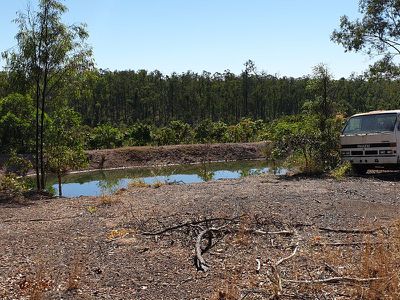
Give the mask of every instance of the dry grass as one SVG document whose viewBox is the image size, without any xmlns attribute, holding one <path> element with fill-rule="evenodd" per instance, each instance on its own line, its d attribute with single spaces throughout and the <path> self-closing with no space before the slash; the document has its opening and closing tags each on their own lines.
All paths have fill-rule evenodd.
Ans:
<svg viewBox="0 0 400 300">
<path fill-rule="evenodd" d="M 152 185 L 150 185 L 146 183 L 142 180 L 135 180 L 131 181 L 128 185 L 128 188 L 147 188 L 151 186 Z"/>
<path fill-rule="evenodd" d="M 325 233 L 317 230 L 314 235 L 303 231 L 300 240 L 300 250 L 291 258 L 280 266 L 279 276 L 282 280 L 282 289 L 277 289 L 276 282 L 271 281 L 271 270 L 267 261 L 275 262 L 293 253 L 293 243 L 295 238 L 275 237 L 275 244 L 270 246 L 270 250 L 260 255 L 268 260 L 263 262 L 260 274 L 254 275 L 256 267 L 245 263 L 251 258 L 251 253 L 246 257 L 240 258 L 241 263 L 245 268 L 241 277 L 228 270 L 224 277 L 230 279 L 221 281 L 221 285 L 216 287 L 210 299 L 221 300 L 241 299 L 245 297 L 251 299 L 261 299 L 273 297 L 277 299 L 309 297 L 317 297 L 322 294 L 339 295 L 345 299 L 400 299 L 400 221 L 386 227 L 381 231 L 370 234 Z M 252 240 L 251 231 L 252 226 L 250 217 L 242 218 L 237 230 L 232 237 L 226 239 L 236 247 L 244 248 L 255 247 L 260 240 Z M 317 283 L 320 280 L 326 280 L 338 277 L 337 281 Z M 264 240 L 267 244 L 269 239 L 267 235 Z M 293 279 L 300 282 L 288 282 Z"/>
<path fill-rule="evenodd" d="M 24 276 L 18 284 L 22 294 L 27 296 L 30 300 L 38 300 L 45 299 L 45 292 L 51 289 L 53 285 L 53 281 L 50 275 L 45 271 L 46 269 L 42 262 L 37 264 L 36 270 L 29 276 Z"/>
<path fill-rule="evenodd" d="M 103 195 L 99 197 L 98 198 L 99 205 L 104 206 L 109 206 L 117 204 L 122 202 L 121 198 L 116 195 Z"/>
<path fill-rule="evenodd" d="M 81 281 L 83 275 L 83 271 L 82 260 L 80 259 L 76 256 L 75 255 L 69 266 L 69 270 L 68 277 L 66 283 L 66 291 L 69 292 L 73 292 L 79 289 Z"/>
<path fill-rule="evenodd" d="M 158 188 L 166 184 L 165 182 L 157 181 L 155 182 L 151 185 L 153 188 Z"/>
<path fill-rule="evenodd" d="M 113 240 L 114 239 L 123 237 L 129 234 L 130 232 L 131 231 L 125 228 L 120 228 L 122 229 L 117 229 L 113 230 L 107 235 L 107 239 L 109 240 Z"/>
</svg>

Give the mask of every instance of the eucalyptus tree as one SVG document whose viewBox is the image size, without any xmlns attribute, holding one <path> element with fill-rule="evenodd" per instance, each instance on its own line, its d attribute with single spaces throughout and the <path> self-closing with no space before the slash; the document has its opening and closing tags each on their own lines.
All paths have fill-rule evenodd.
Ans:
<svg viewBox="0 0 400 300">
<path fill-rule="evenodd" d="M 44 133 L 45 129 L 45 113 L 48 108 L 49 100 L 56 100 L 61 90 L 70 82 L 74 74 L 88 68 L 92 65 L 91 56 L 91 49 L 86 42 L 88 35 L 85 25 L 81 24 L 66 25 L 62 21 L 62 15 L 67 12 L 67 7 L 57 0 L 40 0 L 36 11 L 30 8 L 25 11 L 18 13 L 18 17 L 14 21 L 18 24 L 19 30 L 16 36 L 17 48 L 3 52 L 3 56 L 6 60 L 6 68 L 10 73 L 15 74 L 20 78 L 25 78 L 32 88 L 36 105 L 35 163 L 37 179 L 37 189 L 42 190 L 45 185 L 44 145 L 45 141 Z"/>
<path fill-rule="evenodd" d="M 345 48 L 345 51 L 364 52 L 372 56 L 377 55 L 381 57 L 377 62 L 372 65 L 370 69 L 373 74 L 382 74 L 386 77 L 400 77 L 400 71 L 399 65 L 396 59 L 400 54 L 400 1 L 396 0 L 360 0 L 359 5 L 359 10 L 363 18 L 352 21 L 345 15 L 340 18 L 340 28 L 332 32 L 331 39 Z"/>
</svg>

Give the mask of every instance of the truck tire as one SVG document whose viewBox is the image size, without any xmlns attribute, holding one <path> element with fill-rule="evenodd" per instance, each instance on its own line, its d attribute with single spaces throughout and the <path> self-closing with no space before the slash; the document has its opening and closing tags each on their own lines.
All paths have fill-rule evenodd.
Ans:
<svg viewBox="0 0 400 300">
<path fill-rule="evenodd" d="M 360 165 L 352 165 L 352 169 L 355 175 L 365 175 L 367 173 L 368 169 L 366 166 Z"/>
</svg>

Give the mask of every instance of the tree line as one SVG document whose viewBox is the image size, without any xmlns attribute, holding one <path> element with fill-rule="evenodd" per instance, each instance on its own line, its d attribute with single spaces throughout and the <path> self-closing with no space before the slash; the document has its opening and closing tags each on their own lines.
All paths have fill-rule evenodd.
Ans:
<svg viewBox="0 0 400 300">
<path fill-rule="evenodd" d="M 308 87 L 311 77 L 305 76 L 300 78 L 280 77 L 263 73 L 251 73 L 245 70 L 240 74 L 236 75 L 228 71 L 212 74 L 205 72 L 201 74 L 190 72 L 179 74 L 164 75 L 158 71 L 134 70 L 125 71 L 89 70 L 74 78 L 74 83 L 64 90 L 61 96 L 48 104 L 48 111 L 56 109 L 61 100 L 81 115 L 84 124 L 94 127 L 104 123 L 119 127 L 142 123 L 151 124 L 160 127 L 177 120 L 196 126 L 203 120 L 220 121 L 234 125 L 244 118 L 268 122 L 283 116 L 301 113 L 303 105 L 315 97 Z M 368 110 L 398 108 L 400 105 L 400 97 L 398 93 L 400 81 L 387 79 L 373 79 L 362 76 L 352 76 L 346 79 L 331 80 L 329 96 L 336 104 L 336 112 L 347 115 Z M 13 84 L 13 75 L 2 72 L 0 76 L 0 93 L 2 97 L 15 92 L 25 95 L 30 91 L 26 86 Z"/>
</svg>

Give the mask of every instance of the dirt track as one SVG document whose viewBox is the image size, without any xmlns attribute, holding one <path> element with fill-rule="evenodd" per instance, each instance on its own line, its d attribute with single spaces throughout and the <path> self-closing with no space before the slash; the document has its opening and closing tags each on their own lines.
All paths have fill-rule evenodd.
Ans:
<svg viewBox="0 0 400 300">
<path fill-rule="evenodd" d="M 292 253 L 297 241 L 299 249 L 295 256 L 283 264 L 280 271 L 282 278 L 308 280 L 344 276 L 363 278 L 389 277 L 393 280 L 400 278 L 398 252 L 388 248 L 384 257 L 370 262 L 369 268 L 365 262 L 366 242 L 381 246 L 393 234 L 389 229 L 379 230 L 380 226 L 386 227 L 399 217 L 400 205 L 399 194 L 400 175 L 370 175 L 364 178 L 351 178 L 341 181 L 325 178 L 279 178 L 269 175 L 233 180 L 186 185 L 166 185 L 159 187 L 133 187 L 114 196 L 102 198 L 87 197 L 57 200 L 43 200 L 24 206 L 5 204 L 0 205 L 0 299 L 29 298 L 39 294 L 39 299 L 239 299 L 270 299 L 274 290 L 269 264 Z M 315 299 L 323 294 L 325 299 L 354 299 L 363 294 L 365 299 L 385 299 L 384 293 L 399 293 L 399 289 L 385 281 L 385 285 L 379 283 L 354 284 L 348 283 L 309 285 L 285 283 L 279 299 Z M 214 232 L 212 238 L 213 245 L 203 256 L 210 268 L 208 272 L 197 271 L 194 262 L 196 237 L 203 228 L 225 226 L 221 230 Z M 350 231 L 355 228 L 368 229 L 366 234 L 335 232 L 335 228 Z M 344 242 L 343 246 L 320 246 L 332 242 Z M 145 235 L 166 229 L 171 229 L 155 235 Z M 268 232 L 287 231 L 288 235 Z M 256 271 L 258 259 L 260 263 L 260 272 Z M 399 242 L 390 246 L 400 248 Z"/>
</svg>

